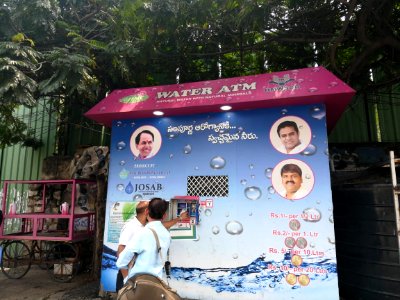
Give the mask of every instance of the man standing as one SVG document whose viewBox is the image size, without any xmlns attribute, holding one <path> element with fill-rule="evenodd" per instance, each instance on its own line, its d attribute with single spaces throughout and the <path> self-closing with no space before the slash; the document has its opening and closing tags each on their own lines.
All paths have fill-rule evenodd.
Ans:
<svg viewBox="0 0 400 300">
<path fill-rule="evenodd" d="M 288 120 L 279 124 L 277 128 L 277 132 L 279 137 L 282 144 L 282 146 L 278 150 L 283 153 L 291 154 L 295 154 L 300 152 L 302 150 L 303 146 L 299 137 L 299 130 L 297 124 L 293 121 L 288 121 Z"/>
<path fill-rule="evenodd" d="M 150 152 L 152 152 L 154 140 L 154 134 L 149 130 L 142 130 L 135 138 L 135 144 L 136 148 L 139 152 L 138 156 L 134 158 L 137 159 L 141 159 L 139 160 L 151 158 L 154 155 Z"/>
<path fill-rule="evenodd" d="M 145 211 L 148 222 L 142 230 L 134 237 L 120 254 L 117 260 L 116 265 L 118 268 L 128 270 L 128 265 L 135 253 L 139 254 L 133 267 L 128 271 L 128 275 L 124 281 L 138 273 L 148 273 L 162 278 L 162 272 L 171 240 L 170 234 L 161 222 L 165 218 L 168 207 L 168 202 L 159 198 L 153 198 L 149 203 Z M 159 240 L 161 257 L 158 253 L 156 240 L 150 228 L 156 231 Z"/>
<path fill-rule="evenodd" d="M 127 222 L 122 229 L 120 234 L 119 243 L 117 250 L 117 258 L 120 254 L 130 242 L 132 242 L 133 238 L 138 235 L 140 231 L 144 228 L 147 222 L 147 217 L 146 210 L 149 204 L 149 201 L 140 201 L 136 207 L 136 216 Z M 166 221 L 163 222 L 163 226 L 168 229 L 180 221 L 189 217 L 188 212 L 182 212 L 182 214 L 177 218 Z M 116 286 L 116 291 L 118 291 L 122 288 L 123 284 L 123 279 L 127 277 L 128 273 L 128 269 L 123 269 L 121 268 L 118 273 L 117 277 Z"/>
<path fill-rule="evenodd" d="M 302 171 L 300 167 L 295 164 L 285 164 L 281 169 L 281 176 L 282 184 L 285 189 L 281 194 L 285 198 L 293 200 L 299 199 L 305 197 L 308 193 L 302 187 L 303 180 L 302 179 Z"/>
</svg>

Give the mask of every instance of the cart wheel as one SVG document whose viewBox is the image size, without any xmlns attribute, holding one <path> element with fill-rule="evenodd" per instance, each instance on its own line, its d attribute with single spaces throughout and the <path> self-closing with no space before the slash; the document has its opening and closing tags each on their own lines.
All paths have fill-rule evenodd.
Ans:
<svg viewBox="0 0 400 300">
<path fill-rule="evenodd" d="M 79 263 L 78 258 L 78 252 L 74 246 L 70 244 L 64 243 L 54 245 L 49 251 L 46 258 L 47 269 L 49 273 L 55 281 L 60 282 L 69 282 L 76 274 L 78 270 Z"/>
<path fill-rule="evenodd" d="M 3 252 L 3 256 L 1 262 L 1 269 L 5 276 L 11 279 L 18 279 L 23 277 L 29 270 L 31 266 L 31 254 L 29 249 L 27 245 L 20 241 L 12 241 L 4 245 Z"/>
<path fill-rule="evenodd" d="M 47 261 L 46 263 L 47 255 L 52 248 L 52 244 L 51 242 L 43 241 L 39 241 L 39 242 L 37 245 L 36 251 L 35 255 L 38 257 L 34 257 L 39 261 L 38 266 L 40 269 L 45 270 L 47 269 Z"/>
</svg>

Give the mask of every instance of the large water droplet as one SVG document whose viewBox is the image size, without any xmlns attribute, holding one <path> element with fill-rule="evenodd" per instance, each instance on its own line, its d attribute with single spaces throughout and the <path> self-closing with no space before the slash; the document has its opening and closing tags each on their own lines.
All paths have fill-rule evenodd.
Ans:
<svg viewBox="0 0 400 300">
<path fill-rule="evenodd" d="M 183 150 L 184 154 L 190 154 L 192 150 L 192 149 L 191 145 L 188 145 L 184 146 Z"/>
<path fill-rule="evenodd" d="M 122 141 L 121 141 L 117 143 L 116 149 L 120 151 L 124 149 L 125 149 L 126 145 L 126 143 Z"/>
<path fill-rule="evenodd" d="M 128 178 L 129 172 L 129 171 L 124 168 L 123 168 L 119 174 L 119 176 L 121 179 L 125 179 Z"/>
<path fill-rule="evenodd" d="M 139 201 L 143 199 L 142 195 L 140 194 L 135 194 L 133 197 L 133 201 Z"/>
<path fill-rule="evenodd" d="M 212 215 L 212 211 L 210 209 L 206 209 L 204 213 L 205 213 L 206 216 L 211 216 Z"/>
<path fill-rule="evenodd" d="M 303 151 L 304 152 L 301 152 L 302 155 L 307 156 L 311 156 L 315 154 L 317 150 L 317 147 L 314 145 L 313 144 L 309 144 Z"/>
<path fill-rule="evenodd" d="M 126 186 L 125 191 L 128 195 L 129 194 L 133 193 L 133 186 L 130 181 L 129 184 Z"/>
<path fill-rule="evenodd" d="M 212 233 L 216 235 L 217 234 L 219 234 L 220 230 L 218 226 L 213 226 L 212 229 Z"/>
<path fill-rule="evenodd" d="M 326 114 L 325 108 L 316 106 L 312 108 L 311 107 L 310 113 L 313 118 L 320 120 L 324 118 Z"/>
<path fill-rule="evenodd" d="M 271 179 L 272 175 L 273 168 L 266 168 L 264 173 L 267 178 Z"/>
<path fill-rule="evenodd" d="M 118 184 L 116 187 L 118 191 L 123 191 L 125 187 L 124 184 Z"/>
<path fill-rule="evenodd" d="M 225 167 L 226 162 L 224 158 L 220 156 L 215 156 L 217 157 L 212 158 L 210 162 L 210 164 L 211 168 L 216 169 L 221 169 Z"/>
<path fill-rule="evenodd" d="M 276 191 L 275 190 L 273 186 L 269 186 L 267 189 L 269 194 L 275 194 Z"/>
<path fill-rule="evenodd" d="M 321 219 L 322 215 L 320 211 L 318 209 L 314 208 L 307 208 L 303 210 L 302 217 L 304 221 L 311 222 L 319 222 Z"/>
<path fill-rule="evenodd" d="M 243 227 L 241 223 L 237 221 L 229 221 L 231 222 L 227 222 L 225 226 L 226 232 L 232 235 L 238 235 L 242 233 L 243 231 Z"/>
<path fill-rule="evenodd" d="M 244 193 L 246 197 L 250 200 L 255 200 L 259 199 L 262 195 L 260 188 L 253 186 L 245 188 Z"/>
</svg>

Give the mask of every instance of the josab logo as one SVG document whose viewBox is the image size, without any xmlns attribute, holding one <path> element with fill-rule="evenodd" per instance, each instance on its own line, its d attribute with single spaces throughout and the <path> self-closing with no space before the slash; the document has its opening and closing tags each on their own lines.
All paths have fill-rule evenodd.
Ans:
<svg viewBox="0 0 400 300">
<path fill-rule="evenodd" d="M 148 184 L 142 183 L 144 184 L 135 184 L 134 187 L 134 192 L 141 193 L 144 195 L 153 195 L 163 190 L 163 187 L 161 183 L 156 183 Z"/>
</svg>

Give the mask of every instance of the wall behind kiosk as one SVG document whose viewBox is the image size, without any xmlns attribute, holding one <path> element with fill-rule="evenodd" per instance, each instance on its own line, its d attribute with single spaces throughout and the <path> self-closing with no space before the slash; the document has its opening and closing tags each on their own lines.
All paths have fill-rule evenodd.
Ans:
<svg viewBox="0 0 400 300">
<path fill-rule="evenodd" d="M 184 297 L 198 299 L 289 299 L 320 299 L 322 293 L 325 300 L 338 298 L 335 245 L 328 159 L 325 111 L 324 105 L 311 105 L 173 117 L 115 121 L 112 130 L 111 159 L 108 191 L 102 274 L 101 282 L 105 290 L 114 291 L 116 273 L 115 258 L 119 232 L 125 220 L 132 215 L 136 201 L 158 197 L 169 199 L 177 195 L 191 195 L 200 196 L 201 203 L 200 224 L 196 226 L 193 239 L 173 239 L 170 251 L 170 260 L 173 266 L 170 284 Z M 300 166 L 303 172 L 303 187 L 306 191 L 306 196 L 297 200 L 286 200 L 280 178 L 280 168 L 287 163 L 294 163 Z M 301 139 L 304 146 L 300 153 L 288 154 L 280 152 L 280 143 L 276 130 L 277 124 L 285 120 L 295 120 L 299 125 Z M 192 176 L 203 176 L 209 178 L 222 175 L 228 180 L 227 195 L 196 195 L 205 191 L 188 185 L 188 179 Z M 154 153 L 151 158 L 143 160 L 135 159 L 137 153 L 132 137 L 145 128 L 155 133 Z M 214 186 L 220 183 L 212 182 L 201 184 Z"/>
</svg>

